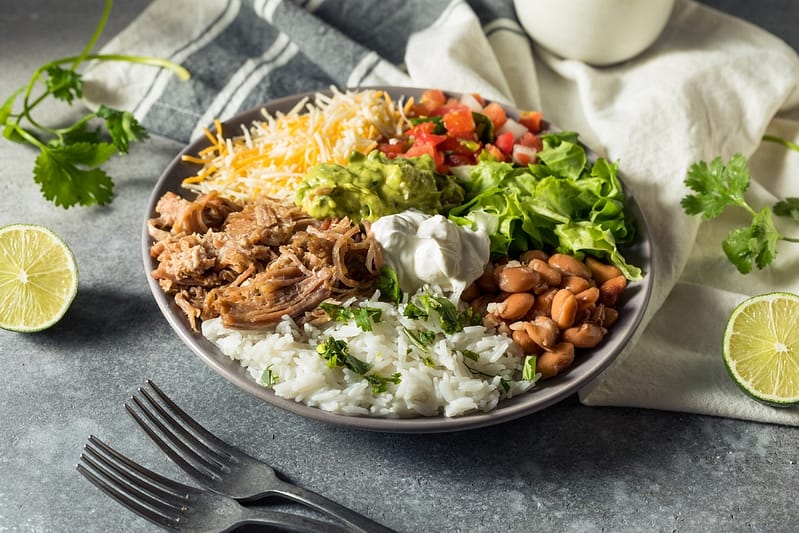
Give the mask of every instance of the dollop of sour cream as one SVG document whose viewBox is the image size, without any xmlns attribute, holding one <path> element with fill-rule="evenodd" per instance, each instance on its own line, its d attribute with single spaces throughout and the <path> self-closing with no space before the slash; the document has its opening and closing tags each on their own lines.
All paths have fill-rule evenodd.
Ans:
<svg viewBox="0 0 799 533">
<path fill-rule="evenodd" d="M 426 285 L 436 285 L 449 294 L 452 300 L 457 300 L 465 289 L 482 274 L 489 259 L 490 243 L 487 233 L 481 230 L 476 231 L 456 224 L 441 215 L 430 215 L 412 210 L 381 217 L 371 225 L 371 231 L 383 249 L 386 264 L 396 272 L 400 287 L 403 291 L 412 293 Z"/>
</svg>

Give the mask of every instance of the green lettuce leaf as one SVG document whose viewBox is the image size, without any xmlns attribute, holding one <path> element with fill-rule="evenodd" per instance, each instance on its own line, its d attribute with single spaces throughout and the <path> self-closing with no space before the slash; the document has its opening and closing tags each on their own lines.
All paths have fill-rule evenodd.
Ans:
<svg viewBox="0 0 799 533">
<path fill-rule="evenodd" d="M 640 279 L 640 269 L 626 263 L 617 246 L 631 243 L 635 235 L 635 222 L 624 206 L 624 192 L 619 178 L 617 165 L 602 158 L 590 163 L 574 132 L 562 132 L 542 136 L 544 148 L 538 154 L 539 162 L 521 168 L 486 157 L 479 158 L 477 163 L 468 169 L 460 169 L 458 179 L 465 191 L 466 202 L 450 211 L 449 218 L 460 225 L 483 230 L 489 235 L 491 255 L 495 258 L 520 254 L 530 249 L 559 249 L 579 254 L 589 253 L 609 260 L 621 268 L 630 279 Z"/>
</svg>

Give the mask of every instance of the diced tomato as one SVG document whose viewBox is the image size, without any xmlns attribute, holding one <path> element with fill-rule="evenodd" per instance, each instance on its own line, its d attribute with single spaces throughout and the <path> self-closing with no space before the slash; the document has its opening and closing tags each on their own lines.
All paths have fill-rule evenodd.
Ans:
<svg viewBox="0 0 799 533">
<path fill-rule="evenodd" d="M 414 143 L 406 152 L 403 156 L 408 157 L 419 157 L 425 155 L 430 155 L 435 163 L 437 172 L 446 172 L 448 170 L 444 163 L 444 155 L 431 144 L 418 144 Z"/>
<path fill-rule="evenodd" d="M 435 126 L 434 122 L 427 121 L 429 122 L 422 122 L 406 131 L 408 136 L 413 139 L 414 145 L 425 144 L 436 146 L 447 139 L 447 135 L 433 133 Z"/>
<path fill-rule="evenodd" d="M 526 132 L 517 139 L 517 143 L 527 147 L 533 148 L 537 151 L 539 151 L 543 148 L 543 144 L 541 140 L 538 136 L 531 132 Z"/>
<path fill-rule="evenodd" d="M 498 161 L 502 162 L 507 159 L 507 155 L 495 145 L 490 143 L 486 143 L 484 147 L 485 150 Z"/>
<path fill-rule="evenodd" d="M 531 132 L 536 133 L 540 132 L 541 128 L 542 117 L 542 113 L 537 111 L 524 111 L 520 113 L 519 122 L 526 126 Z"/>
<path fill-rule="evenodd" d="M 481 113 L 490 119 L 494 127 L 495 131 L 501 128 L 507 121 L 507 115 L 505 110 L 499 103 L 491 102 L 482 109 Z"/>
<path fill-rule="evenodd" d="M 464 106 L 459 106 L 448 111 L 443 117 L 443 122 L 449 135 L 462 138 L 469 138 L 474 137 L 475 131 L 475 124 L 471 110 Z"/>
<path fill-rule="evenodd" d="M 512 132 L 508 131 L 508 132 L 503 133 L 496 137 L 495 142 L 496 147 L 500 149 L 504 154 L 511 155 L 513 146 L 515 140 Z"/>
<path fill-rule="evenodd" d="M 379 143 L 377 148 L 382 152 L 392 159 L 402 154 L 406 151 L 407 147 L 407 142 L 403 141 L 393 143 L 386 142 L 382 143 Z"/>
<path fill-rule="evenodd" d="M 443 91 L 438 89 L 430 89 L 423 92 L 419 99 L 419 103 L 414 108 L 419 115 L 428 116 L 436 109 L 444 105 L 447 99 Z"/>
</svg>

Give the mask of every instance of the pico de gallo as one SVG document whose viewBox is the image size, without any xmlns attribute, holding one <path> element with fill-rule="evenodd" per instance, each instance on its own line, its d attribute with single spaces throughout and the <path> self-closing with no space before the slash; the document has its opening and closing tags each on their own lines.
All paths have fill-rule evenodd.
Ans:
<svg viewBox="0 0 799 533">
<path fill-rule="evenodd" d="M 406 114 L 411 125 L 402 136 L 384 141 L 377 148 L 391 158 L 399 156 L 410 158 L 425 155 L 431 156 L 439 173 L 448 173 L 451 167 L 475 164 L 479 155 L 485 150 L 498 161 L 527 165 L 536 162 L 536 154 L 544 147 L 539 135 L 543 126 L 542 113 L 537 111 L 521 111 L 517 119 L 509 117 L 504 107 L 495 102 L 487 102 L 478 93 L 465 94 L 457 98 L 447 96 L 442 90 L 432 89 L 424 91 L 417 102 L 411 102 L 406 108 Z"/>
</svg>

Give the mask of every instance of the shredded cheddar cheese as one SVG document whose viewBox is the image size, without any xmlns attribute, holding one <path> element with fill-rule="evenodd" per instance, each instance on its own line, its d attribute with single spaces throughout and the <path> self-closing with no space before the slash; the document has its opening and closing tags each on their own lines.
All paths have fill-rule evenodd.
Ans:
<svg viewBox="0 0 799 533">
<path fill-rule="evenodd" d="M 321 163 L 345 164 L 354 150 L 367 153 L 377 147 L 378 140 L 400 136 L 407 122 L 404 111 L 382 90 L 341 91 L 334 89 L 330 95 L 316 94 L 313 100 L 303 99 L 288 112 L 271 115 L 264 112 L 264 118 L 242 128 L 241 134 L 226 137 L 219 120 L 214 123 L 215 131 L 205 130 L 211 144 L 194 156 L 183 156 L 184 161 L 202 166 L 196 174 L 183 181 L 185 187 L 201 194 L 214 190 L 227 197 L 246 200 L 265 195 L 281 198 L 292 197 L 297 186 L 311 166 Z"/>
</svg>

